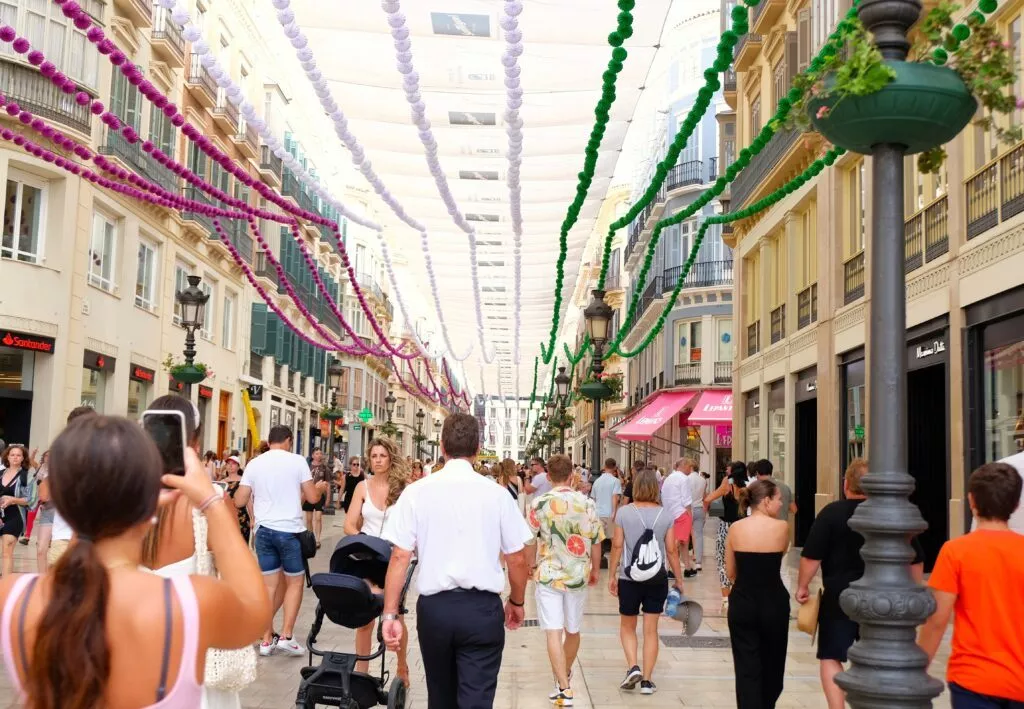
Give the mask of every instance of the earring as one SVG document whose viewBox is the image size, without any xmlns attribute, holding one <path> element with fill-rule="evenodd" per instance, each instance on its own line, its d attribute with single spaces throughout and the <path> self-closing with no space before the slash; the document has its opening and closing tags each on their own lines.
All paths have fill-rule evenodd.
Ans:
<svg viewBox="0 0 1024 709">
<path fill-rule="evenodd" d="M 152 526 L 156 526 L 158 523 L 159 519 L 157 515 L 153 515 L 155 516 L 152 516 L 150 522 Z"/>
</svg>

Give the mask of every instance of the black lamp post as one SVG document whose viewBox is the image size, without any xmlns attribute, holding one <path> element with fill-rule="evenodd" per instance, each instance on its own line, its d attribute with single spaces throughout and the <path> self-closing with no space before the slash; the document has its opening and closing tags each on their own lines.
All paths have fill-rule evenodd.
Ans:
<svg viewBox="0 0 1024 709">
<path fill-rule="evenodd" d="M 860 640 L 849 650 L 850 668 L 835 678 L 847 694 L 847 702 L 856 709 L 929 707 L 942 690 L 942 682 L 926 674 L 928 659 L 915 642 L 916 627 L 933 613 L 936 602 L 928 590 L 911 579 L 910 563 L 914 556 L 909 539 L 927 528 L 918 508 L 907 500 L 916 485 L 907 471 L 907 432 L 905 339 L 904 208 L 903 199 L 905 146 L 882 143 L 872 146 L 873 205 L 870 238 L 872 296 L 868 339 L 870 368 L 868 377 L 870 437 L 868 453 L 871 469 L 862 482 L 867 497 L 848 523 L 865 538 L 861 553 L 865 563 L 865 575 L 844 591 L 839 602 L 848 616 L 859 624 Z M 904 61 L 910 47 L 906 32 L 917 21 L 921 8 L 921 0 L 861 0 L 857 13 L 887 61 Z"/>
<path fill-rule="evenodd" d="M 342 378 L 344 370 L 340 360 L 332 358 L 327 368 L 328 385 L 331 390 L 330 408 L 323 417 L 328 421 L 329 427 L 327 464 L 329 473 L 333 479 L 335 444 L 334 446 L 335 424 L 341 417 L 337 407 L 337 393 L 341 386 Z M 332 483 L 325 510 L 328 514 L 332 514 L 335 509 L 334 498 L 334 486 Z"/>
<path fill-rule="evenodd" d="M 396 403 L 396 398 L 390 389 L 385 399 L 385 408 L 387 417 L 387 421 L 389 432 L 392 426 L 392 419 Z"/>
<path fill-rule="evenodd" d="M 597 376 L 602 372 L 604 367 L 602 361 L 603 349 L 608 339 L 609 327 L 614 311 L 604 300 L 605 291 L 595 288 L 592 292 L 592 299 L 584 311 L 584 316 L 588 333 L 593 347 L 593 353 L 592 372 Z M 601 403 L 600 399 L 594 399 L 594 408 L 593 439 L 591 455 L 591 471 L 597 471 L 601 469 L 601 448 L 600 439 L 601 417 Z"/>
<path fill-rule="evenodd" d="M 546 412 L 542 410 L 542 412 L 538 418 L 537 425 L 539 429 L 539 438 L 542 451 L 540 456 L 546 460 L 550 452 L 549 450 L 545 451 L 544 448 L 545 444 L 549 442 L 547 439 L 547 416 Z"/>
<path fill-rule="evenodd" d="M 205 318 L 205 309 L 210 296 L 198 287 L 201 281 L 201 276 L 189 275 L 187 279 L 189 285 L 183 290 L 176 292 L 175 298 L 180 307 L 180 320 L 182 326 L 186 331 L 184 355 L 184 364 L 190 368 L 194 366 L 194 360 L 197 353 L 195 347 L 195 331 L 203 326 Z M 186 381 L 186 396 L 191 398 L 192 381 Z"/>
<path fill-rule="evenodd" d="M 560 423 L 556 411 L 558 406 L 554 398 L 549 398 L 544 405 L 547 412 L 547 418 L 549 425 L 549 431 L 553 434 L 554 433 L 550 429 L 559 425 Z M 549 450 L 549 454 L 554 452 L 553 449 Z M 552 434 L 552 442 L 554 438 Z"/>
<path fill-rule="evenodd" d="M 565 454 L 565 414 L 568 401 L 568 393 L 570 381 L 570 377 L 565 371 L 566 367 L 559 367 L 555 380 L 559 399 L 560 415 L 560 452 Z"/>
<path fill-rule="evenodd" d="M 422 432 L 423 421 L 425 417 L 425 414 L 421 407 L 416 415 L 417 421 L 416 459 L 422 459 L 421 450 L 421 443 L 423 439 Z"/>
<path fill-rule="evenodd" d="M 439 438 L 442 422 L 438 419 L 434 419 L 434 433 L 435 439 L 433 442 L 433 455 L 434 463 L 436 464 L 438 458 L 439 444 Z"/>
</svg>

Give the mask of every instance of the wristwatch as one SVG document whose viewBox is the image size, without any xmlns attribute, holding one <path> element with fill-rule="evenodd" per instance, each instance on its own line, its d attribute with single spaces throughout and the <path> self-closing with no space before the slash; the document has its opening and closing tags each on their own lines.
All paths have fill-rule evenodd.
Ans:
<svg viewBox="0 0 1024 709">
<path fill-rule="evenodd" d="M 397 620 L 401 617 L 397 614 L 391 613 L 385 613 L 380 616 L 382 621 L 392 621 Z"/>
</svg>

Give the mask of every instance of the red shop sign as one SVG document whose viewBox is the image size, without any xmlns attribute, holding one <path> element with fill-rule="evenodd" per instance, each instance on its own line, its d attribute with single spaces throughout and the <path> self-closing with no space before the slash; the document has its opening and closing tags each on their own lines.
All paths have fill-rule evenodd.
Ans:
<svg viewBox="0 0 1024 709">
<path fill-rule="evenodd" d="M 176 380 L 169 376 L 169 391 L 182 392 L 184 389 L 184 384 L 181 382 L 176 381 Z"/>
<path fill-rule="evenodd" d="M 50 337 L 35 335 L 14 331 L 2 330 L 2 337 L 0 337 L 0 343 L 7 347 L 24 350 L 36 351 L 51 354 L 54 352 L 55 344 L 55 339 Z"/>
<path fill-rule="evenodd" d="M 83 355 L 83 367 L 92 370 L 110 372 L 114 371 L 116 363 L 116 358 L 99 353 L 86 349 Z"/>
<path fill-rule="evenodd" d="M 200 398 L 209 399 L 213 399 L 213 390 L 211 387 L 200 385 L 198 388 L 198 394 Z"/>
<path fill-rule="evenodd" d="M 131 364 L 130 371 L 130 379 L 146 383 L 152 383 L 155 379 L 155 371 L 153 370 L 139 365 Z"/>
</svg>

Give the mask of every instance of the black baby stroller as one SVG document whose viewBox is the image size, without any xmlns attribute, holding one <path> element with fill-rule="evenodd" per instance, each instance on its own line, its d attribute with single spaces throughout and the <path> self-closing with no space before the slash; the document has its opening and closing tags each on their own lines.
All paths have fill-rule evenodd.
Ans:
<svg viewBox="0 0 1024 709">
<path fill-rule="evenodd" d="M 312 576 L 312 589 L 318 599 L 314 621 L 307 640 L 310 665 L 301 670 L 302 679 L 296 698 L 296 709 L 315 709 L 321 706 L 349 709 L 364 709 L 385 705 L 390 709 L 405 709 L 407 689 L 404 683 L 397 679 L 388 686 L 389 673 L 384 669 L 385 648 L 380 623 L 377 632 L 378 648 L 369 656 L 315 649 L 315 644 L 325 617 L 335 624 L 352 629 L 363 627 L 383 613 L 383 595 L 374 593 L 367 584 L 383 589 L 391 551 L 390 543 L 378 538 L 360 534 L 346 537 L 338 543 L 331 557 L 329 573 L 317 573 Z M 354 670 L 357 661 L 372 661 L 381 658 L 380 677 Z M 400 598 L 402 611 L 415 564 L 411 564 Z M 313 656 L 323 658 L 318 666 L 313 666 Z"/>
</svg>

